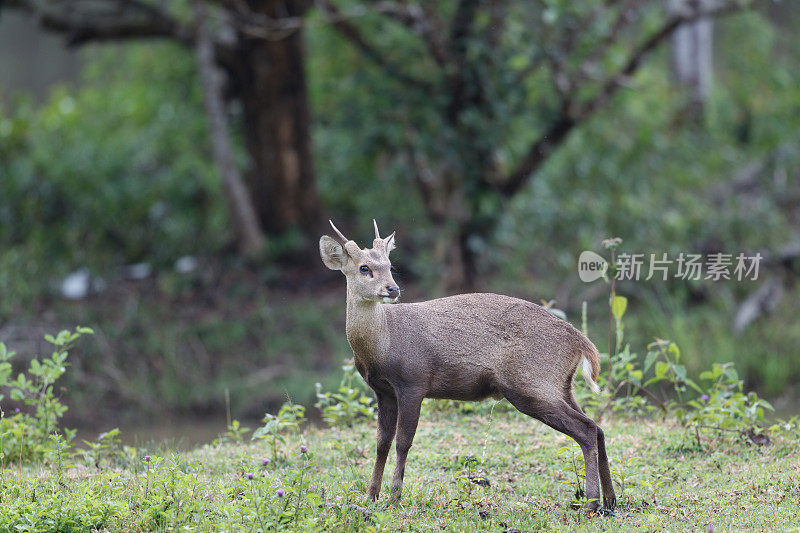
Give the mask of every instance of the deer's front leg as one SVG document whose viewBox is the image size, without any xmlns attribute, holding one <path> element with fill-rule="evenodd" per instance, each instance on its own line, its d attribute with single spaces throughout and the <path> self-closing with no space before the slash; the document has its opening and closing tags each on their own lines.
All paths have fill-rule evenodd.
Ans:
<svg viewBox="0 0 800 533">
<path fill-rule="evenodd" d="M 388 453 L 395 435 L 397 420 L 397 401 L 395 397 L 391 395 L 376 392 L 378 412 L 377 447 L 377 455 L 371 479 L 368 490 L 368 497 L 374 500 L 377 499 L 380 493 L 382 480 Z"/>
<path fill-rule="evenodd" d="M 391 483 L 391 495 L 393 500 L 400 500 L 402 493 L 402 487 L 407 455 L 412 444 L 418 423 L 421 405 L 424 395 L 415 391 L 397 392 L 398 403 L 397 439 L 396 444 L 397 460 Z"/>
</svg>

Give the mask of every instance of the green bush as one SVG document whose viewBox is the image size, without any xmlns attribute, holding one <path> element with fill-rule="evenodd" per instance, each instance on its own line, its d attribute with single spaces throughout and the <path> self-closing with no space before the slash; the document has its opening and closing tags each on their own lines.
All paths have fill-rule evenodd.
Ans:
<svg viewBox="0 0 800 533">
<path fill-rule="evenodd" d="M 67 409 L 54 392 L 55 383 L 66 373 L 68 352 L 82 335 L 94 333 L 90 328 L 79 327 L 73 332 L 63 330 L 57 336 L 46 335 L 44 339 L 55 347 L 50 357 L 32 359 L 27 372 L 20 372 L 12 379 L 13 368 L 12 361 L 16 353 L 8 350 L 4 343 L 0 343 L 0 403 L 7 395 L 11 400 L 24 403 L 30 411 L 22 412 L 17 408 L 15 414 L 9 416 L 0 408 L 0 467 L 13 461 L 24 462 L 38 461 L 53 450 L 53 442 L 50 437 L 55 432 L 60 431 L 59 421 Z M 68 443 L 74 437 L 75 431 L 63 430 Z"/>
<path fill-rule="evenodd" d="M 0 281 L 6 296 L 46 291 L 48 278 L 83 266 L 104 275 L 111 267 L 144 261 L 157 265 L 171 265 L 181 255 L 214 252 L 228 241 L 227 221 L 219 187 L 206 145 L 206 124 L 199 85 L 195 78 L 195 58 L 177 45 L 142 45 L 98 52 L 88 64 L 78 89 L 58 88 L 40 108 L 22 96 L 9 109 L 0 108 L 0 235 L 0 246 L 4 252 L 0 264 Z"/>
</svg>

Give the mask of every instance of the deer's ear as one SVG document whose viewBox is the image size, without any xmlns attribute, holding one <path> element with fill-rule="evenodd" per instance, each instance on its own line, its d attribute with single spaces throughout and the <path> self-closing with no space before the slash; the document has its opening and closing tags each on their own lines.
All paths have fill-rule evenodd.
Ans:
<svg viewBox="0 0 800 533">
<path fill-rule="evenodd" d="M 395 232 L 392 233 L 392 234 L 388 236 L 385 240 L 385 245 L 386 251 L 387 257 L 391 251 L 396 248 L 395 241 Z"/>
<path fill-rule="evenodd" d="M 346 264 L 348 255 L 343 246 L 330 236 L 324 235 L 320 238 L 319 245 L 320 255 L 325 266 L 332 270 L 341 270 Z"/>
</svg>

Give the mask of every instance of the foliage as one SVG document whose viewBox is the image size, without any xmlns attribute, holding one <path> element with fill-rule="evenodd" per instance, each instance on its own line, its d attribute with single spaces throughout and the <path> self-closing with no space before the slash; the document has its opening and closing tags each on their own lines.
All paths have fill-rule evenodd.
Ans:
<svg viewBox="0 0 800 533">
<path fill-rule="evenodd" d="M 52 450 L 51 434 L 59 429 L 58 423 L 67 409 L 54 391 L 55 384 L 64 374 L 68 365 L 67 359 L 69 351 L 82 335 L 93 334 L 91 328 L 79 327 L 73 332 L 63 330 L 55 336 L 46 335 L 45 340 L 56 348 L 49 357 L 31 359 L 27 372 L 19 372 L 15 378 L 11 378 L 13 370 L 12 361 L 16 353 L 8 350 L 4 343 L 0 343 L 0 402 L 6 397 L 15 402 L 20 402 L 33 411 L 24 413 L 17 407 L 13 416 L 9 416 L 0 408 L 0 465 L 16 460 L 20 463 L 39 460 Z M 65 434 L 68 442 L 74 437 L 74 431 L 66 430 Z"/>
<path fill-rule="evenodd" d="M 205 125 L 199 87 L 194 78 L 194 57 L 175 46 L 161 45 L 99 51 L 85 69 L 80 90 L 58 88 L 40 108 L 22 96 L 9 108 L 0 108 L 0 243 L 4 251 L 0 267 L 4 291 L 27 297 L 49 290 L 47 279 L 85 266 L 100 276 L 123 264 L 146 262 L 159 266 L 171 266 L 180 256 L 214 251 L 226 242 L 226 220 L 210 161 L 199 148 L 205 144 Z M 45 282 L 36 284 L 14 275 L 21 272 Z"/>
<path fill-rule="evenodd" d="M 215 443 L 241 443 L 244 441 L 244 437 L 249 433 L 250 429 L 249 427 L 242 426 L 238 420 L 233 419 L 225 431 Z"/>
<path fill-rule="evenodd" d="M 266 413 L 262 421 L 265 423 L 262 427 L 256 429 L 252 436 L 252 440 L 258 439 L 262 439 L 270 442 L 272 451 L 273 461 L 277 461 L 279 453 L 278 448 L 279 443 L 285 446 L 286 440 L 283 434 L 296 434 L 300 429 L 301 424 L 305 423 L 305 407 L 301 405 L 295 405 L 291 401 L 283 404 L 276 415 Z"/>
<path fill-rule="evenodd" d="M 128 447 L 122 447 L 120 437 L 119 439 L 120 432 L 118 428 L 115 428 L 99 434 L 96 441 L 83 441 L 83 448 L 76 452 L 81 455 L 85 464 L 93 466 L 98 469 L 111 467 L 121 463 L 130 456 L 130 451 L 136 452 Z"/>
<path fill-rule="evenodd" d="M 76 493 L 67 498 L 62 490 L 49 484 L 44 487 L 38 487 L 34 484 L 16 483 L 6 489 L 10 491 L 4 494 L 3 511 L 0 515 L 0 531 L 7 532 L 17 531 L 32 532 L 83 532 L 104 530 L 114 516 L 122 512 L 123 508 L 120 502 L 109 501 L 101 494 L 85 486 L 78 486 Z"/>
<path fill-rule="evenodd" d="M 342 366 L 343 376 L 338 389 L 334 392 L 324 392 L 320 383 L 315 385 L 317 401 L 315 405 L 321 412 L 324 421 L 332 426 L 351 426 L 358 420 L 362 418 L 373 419 L 376 415 L 372 397 L 365 394 L 363 387 L 355 384 L 354 381 L 362 382 L 360 377 L 356 373 L 354 364 L 350 362 Z"/>
<path fill-rule="evenodd" d="M 759 435 L 767 429 L 767 412 L 774 411 L 772 405 L 752 391 L 744 393 L 744 385 L 732 363 L 713 363 L 711 369 L 701 372 L 697 380 L 691 378 L 681 360 L 681 353 L 676 343 L 658 338 L 648 345 L 648 351 L 643 360 L 626 345 L 621 349 L 624 327 L 623 317 L 627 307 L 627 299 L 614 293 L 612 289 L 609 305 L 615 324 L 616 350 L 606 357 L 608 368 L 599 378 L 602 391 L 599 397 L 583 396 L 600 417 L 608 410 L 633 414 L 660 412 L 665 419 L 670 414 L 683 426 L 686 435 L 692 434 L 697 446 L 702 449 L 701 430 L 729 431 L 748 436 Z"/>
<path fill-rule="evenodd" d="M 461 505 L 472 497 L 473 493 L 479 486 L 485 490 L 491 486 L 489 480 L 484 476 L 480 475 L 475 472 L 475 468 L 480 462 L 476 457 L 470 456 L 464 460 L 464 469 L 455 472 L 454 477 L 456 482 L 459 504 Z"/>
</svg>

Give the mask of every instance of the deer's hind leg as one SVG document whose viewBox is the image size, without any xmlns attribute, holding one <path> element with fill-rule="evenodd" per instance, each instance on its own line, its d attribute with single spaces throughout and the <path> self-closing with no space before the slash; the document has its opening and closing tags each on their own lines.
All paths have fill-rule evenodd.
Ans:
<svg viewBox="0 0 800 533">
<path fill-rule="evenodd" d="M 513 391 L 507 391 L 504 395 L 518 410 L 573 438 L 581 448 L 584 458 L 586 477 L 586 486 L 587 508 L 595 512 L 600 506 L 600 492 L 598 466 L 598 426 L 583 413 L 574 409 L 569 403 L 560 398 L 554 399 L 546 398 L 542 395 L 532 395 L 520 394 Z"/>
<path fill-rule="evenodd" d="M 616 498 L 610 471 L 609 462 L 606 450 L 604 431 L 597 425 L 598 464 L 600 480 L 602 488 L 604 506 L 608 509 L 613 510 L 616 506 Z M 580 413 L 584 414 L 574 397 L 571 390 L 567 394 L 567 401 L 571 407 Z"/>
<path fill-rule="evenodd" d="M 614 509 L 617 505 L 617 497 L 614 493 L 614 484 L 611 480 L 611 469 L 608 464 L 608 456 L 606 453 L 606 438 L 605 434 L 601 428 L 597 425 L 597 454 L 598 464 L 600 471 L 600 484 L 603 488 L 603 505 L 608 509 Z M 579 413 L 584 414 L 578 403 L 570 390 L 567 394 L 567 402 Z"/>
</svg>

